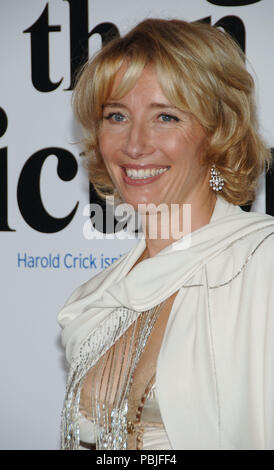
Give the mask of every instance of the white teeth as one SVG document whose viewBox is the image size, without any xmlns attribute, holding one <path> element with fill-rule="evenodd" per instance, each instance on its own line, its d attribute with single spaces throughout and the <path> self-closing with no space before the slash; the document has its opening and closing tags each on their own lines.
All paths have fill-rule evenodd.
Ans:
<svg viewBox="0 0 274 470">
<path fill-rule="evenodd" d="M 144 169 L 139 170 L 127 168 L 125 168 L 127 176 L 133 179 L 145 179 L 162 173 L 168 170 L 168 168 L 164 168 L 156 169 L 157 168 L 149 169 Z"/>
</svg>

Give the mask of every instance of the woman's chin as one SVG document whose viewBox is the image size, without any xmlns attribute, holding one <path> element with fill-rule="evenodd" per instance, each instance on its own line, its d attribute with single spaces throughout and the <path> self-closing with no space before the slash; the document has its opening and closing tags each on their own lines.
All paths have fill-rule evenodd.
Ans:
<svg viewBox="0 0 274 470">
<path fill-rule="evenodd" d="M 124 198 L 124 203 L 131 205 L 134 209 L 134 210 L 139 212 L 140 213 L 144 213 L 148 210 L 150 205 L 152 205 L 151 210 L 153 209 L 153 206 L 157 207 L 158 205 L 164 203 L 156 198 L 142 198 L 126 197 L 128 198 Z"/>
</svg>

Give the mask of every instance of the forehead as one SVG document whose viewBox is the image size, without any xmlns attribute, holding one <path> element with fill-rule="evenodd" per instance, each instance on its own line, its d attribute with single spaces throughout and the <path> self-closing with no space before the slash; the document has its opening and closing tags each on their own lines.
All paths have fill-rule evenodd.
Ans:
<svg viewBox="0 0 274 470">
<path fill-rule="evenodd" d="M 163 91 L 159 83 L 155 66 L 152 64 L 148 64 L 143 68 L 135 73 L 134 68 L 133 70 L 126 64 L 123 65 L 116 74 L 113 83 L 112 91 L 109 99 L 113 99 L 127 97 L 139 96 L 150 98 L 158 96 L 167 101 Z"/>
</svg>

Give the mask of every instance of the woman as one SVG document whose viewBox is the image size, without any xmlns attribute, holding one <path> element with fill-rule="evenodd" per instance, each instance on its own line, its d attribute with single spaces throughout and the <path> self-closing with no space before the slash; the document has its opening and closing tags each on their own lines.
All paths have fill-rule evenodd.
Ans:
<svg viewBox="0 0 274 470">
<path fill-rule="evenodd" d="M 113 193 L 117 201 L 127 202 L 141 213 L 144 235 L 132 249 L 106 269 L 75 290 L 58 316 L 70 369 L 62 419 L 62 448 L 69 449 L 274 449 L 274 377 L 274 296 L 272 288 L 274 219 L 268 215 L 244 212 L 239 206 L 254 201 L 259 175 L 270 166 L 270 156 L 257 132 L 253 96 L 253 80 L 245 67 L 241 51 L 227 34 L 206 24 L 171 20 L 149 19 L 142 22 L 126 35 L 109 43 L 83 68 L 75 90 L 74 101 L 76 114 L 85 132 L 85 146 L 91 180 L 101 198 Z M 191 218 L 185 217 L 183 209 L 191 206 Z M 169 236 L 164 238 L 161 231 L 164 224 Z M 174 206 L 176 218 L 171 217 Z"/>
</svg>

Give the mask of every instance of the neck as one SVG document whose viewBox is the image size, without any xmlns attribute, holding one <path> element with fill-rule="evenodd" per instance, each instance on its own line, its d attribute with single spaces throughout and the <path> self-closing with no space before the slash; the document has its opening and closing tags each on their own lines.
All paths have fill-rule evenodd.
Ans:
<svg viewBox="0 0 274 470">
<path fill-rule="evenodd" d="M 146 248 L 143 259 L 151 257 L 155 255 L 170 244 L 205 225 L 209 223 L 216 203 L 216 194 L 212 192 L 202 202 L 196 203 L 175 204 L 160 212 L 145 214 L 141 214 L 142 226 L 146 241 Z"/>
</svg>

